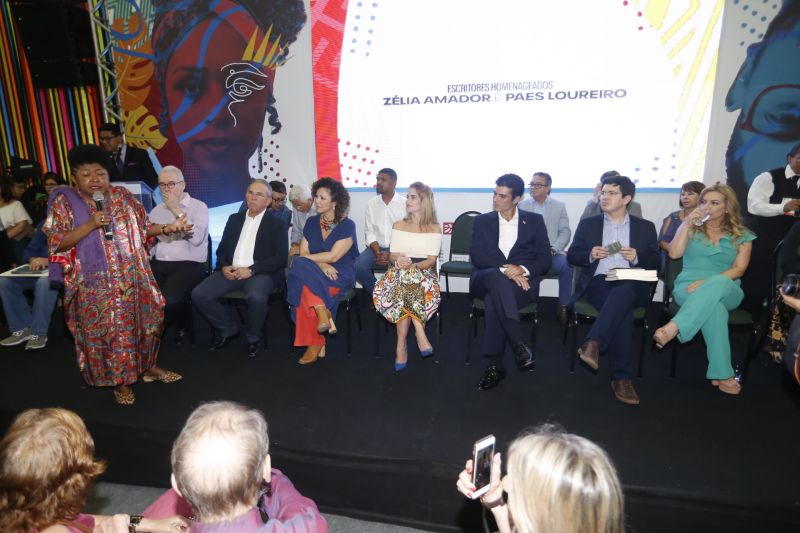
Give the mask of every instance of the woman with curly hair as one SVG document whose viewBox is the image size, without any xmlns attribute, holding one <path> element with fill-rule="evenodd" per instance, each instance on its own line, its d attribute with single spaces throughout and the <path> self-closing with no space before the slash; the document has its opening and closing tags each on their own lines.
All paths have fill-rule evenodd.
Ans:
<svg viewBox="0 0 800 533">
<path fill-rule="evenodd" d="M 324 356 L 325 340 L 324 333 L 336 333 L 336 327 L 334 322 L 340 295 L 355 286 L 355 259 L 359 256 L 354 222 L 346 217 L 349 207 L 349 193 L 339 181 L 326 177 L 320 179 L 313 184 L 312 189 L 317 214 L 306 221 L 300 246 L 300 256 L 293 261 L 288 280 L 288 300 L 294 312 L 296 325 L 295 346 L 307 346 L 307 350 L 299 361 L 300 364 L 309 364 Z"/>
<path fill-rule="evenodd" d="M 683 267 L 674 284 L 673 297 L 680 309 L 670 322 L 655 332 L 654 339 L 657 347 L 661 348 L 677 336 L 680 342 L 686 343 L 701 330 L 707 346 L 708 367 L 706 377 L 724 393 L 739 394 L 741 387 L 734 377 L 727 323 L 729 311 L 738 307 L 744 296 L 739 279 L 748 267 L 755 235 L 742 225 L 739 203 L 732 188 L 719 183 L 706 188 L 701 192 L 697 208 L 684 219 L 669 246 L 670 259 L 683 258 Z"/>
<path fill-rule="evenodd" d="M 177 516 L 158 520 L 126 515 L 103 516 L 82 514 L 81 510 L 96 480 L 106 469 L 106 462 L 94 458 L 94 442 L 80 417 L 71 411 L 59 408 L 28 409 L 17 416 L 0 443 L 0 531 L 27 533 L 89 533 L 94 529 L 124 533 L 128 531 L 128 525 L 137 523 L 136 532 L 173 533 L 189 526 L 188 520 Z"/>
<path fill-rule="evenodd" d="M 287 61 L 290 46 L 307 20 L 303 0 L 187 0 L 177 3 L 172 0 L 155 0 L 156 9 L 152 37 L 155 72 L 162 95 L 162 129 L 165 134 L 169 126 L 183 153 L 183 171 L 192 194 L 212 207 L 241 201 L 240 191 L 245 189 L 250 179 L 249 158 L 261 147 L 264 121 L 267 116 L 272 135 L 281 129 L 275 104 L 274 87 L 277 68 Z"/>
</svg>

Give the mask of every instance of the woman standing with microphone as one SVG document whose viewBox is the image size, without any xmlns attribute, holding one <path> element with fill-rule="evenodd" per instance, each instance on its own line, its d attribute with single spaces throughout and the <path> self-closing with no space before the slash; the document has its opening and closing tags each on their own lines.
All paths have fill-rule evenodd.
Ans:
<svg viewBox="0 0 800 533">
<path fill-rule="evenodd" d="M 117 403 L 130 406 L 136 400 L 130 387 L 143 373 L 143 381 L 175 382 L 182 376 L 160 368 L 156 364 L 163 322 L 164 301 L 151 271 L 147 251 L 148 237 L 192 229 L 182 218 L 170 224 L 148 225 L 144 208 L 125 188 L 109 186 L 109 158 L 102 148 L 92 145 L 81 145 L 72 149 L 68 155 L 74 188 L 60 187 L 54 190 L 49 201 L 48 215 L 43 228 L 47 236 L 50 255 L 50 281 L 63 282 L 65 311 L 69 329 L 74 337 L 79 368 L 87 384 L 96 387 L 113 387 Z"/>
</svg>

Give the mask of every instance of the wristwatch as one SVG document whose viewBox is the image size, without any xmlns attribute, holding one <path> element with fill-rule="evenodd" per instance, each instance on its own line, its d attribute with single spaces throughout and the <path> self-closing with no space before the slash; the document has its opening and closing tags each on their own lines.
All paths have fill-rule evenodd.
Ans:
<svg viewBox="0 0 800 533">
<path fill-rule="evenodd" d="M 144 516 L 140 515 L 130 515 L 129 523 L 128 528 L 129 533 L 137 533 L 137 528 Z"/>
</svg>

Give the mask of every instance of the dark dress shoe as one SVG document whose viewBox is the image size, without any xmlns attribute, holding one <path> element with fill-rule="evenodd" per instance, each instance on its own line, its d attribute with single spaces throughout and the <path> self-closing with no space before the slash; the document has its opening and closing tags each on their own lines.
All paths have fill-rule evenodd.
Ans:
<svg viewBox="0 0 800 533">
<path fill-rule="evenodd" d="M 520 372 L 533 371 L 535 367 L 535 358 L 532 349 L 522 342 L 519 342 L 514 348 L 515 361 Z"/>
<path fill-rule="evenodd" d="M 260 343 L 258 340 L 257 342 L 253 342 L 249 343 L 248 348 L 248 356 L 251 357 L 256 357 L 258 351 L 260 351 Z"/>
<path fill-rule="evenodd" d="M 216 351 L 221 349 L 225 347 L 239 337 L 239 333 L 229 336 L 221 336 L 217 341 L 213 343 L 209 349 L 209 351 Z"/>
<path fill-rule="evenodd" d="M 558 321 L 562 326 L 566 326 L 568 321 L 568 314 L 566 305 L 559 304 L 557 308 L 556 317 Z"/>
<path fill-rule="evenodd" d="M 587 339 L 578 350 L 578 354 L 581 360 L 588 366 L 594 370 L 599 370 L 599 359 L 600 347 L 598 341 Z"/>
<path fill-rule="evenodd" d="M 497 367 L 495 364 L 490 364 L 487 368 L 484 376 L 477 385 L 478 390 L 487 390 L 496 387 L 499 383 L 506 375 L 506 371 Z"/>
<path fill-rule="evenodd" d="M 621 402 L 631 405 L 638 405 L 640 401 L 631 380 L 620 380 L 618 381 L 611 381 L 611 387 L 616 398 Z"/>
</svg>

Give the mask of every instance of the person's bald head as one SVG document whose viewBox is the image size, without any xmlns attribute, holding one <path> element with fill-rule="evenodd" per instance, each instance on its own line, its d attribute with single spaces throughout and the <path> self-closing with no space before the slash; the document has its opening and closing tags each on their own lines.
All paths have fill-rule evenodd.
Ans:
<svg viewBox="0 0 800 533">
<path fill-rule="evenodd" d="M 174 487 L 191 505 L 199 521 L 206 522 L 229 516 L 238 509 L 249 509 L 256 505 L 261 481 L 269 478 L 269 441 L 266 421 L 260 412 L 232 402 L 209 402 L 198 407 L 190 416 L 174 444 L 171 457 Z"/>
</svg>

